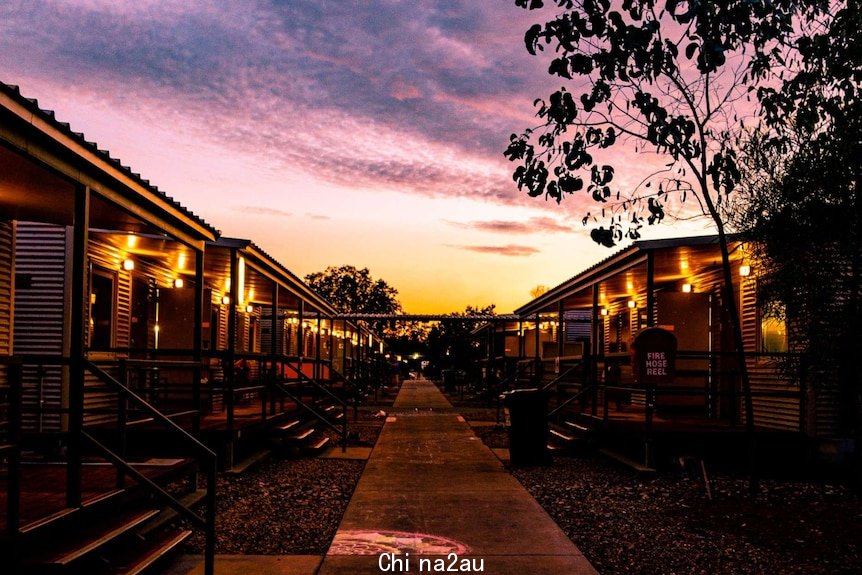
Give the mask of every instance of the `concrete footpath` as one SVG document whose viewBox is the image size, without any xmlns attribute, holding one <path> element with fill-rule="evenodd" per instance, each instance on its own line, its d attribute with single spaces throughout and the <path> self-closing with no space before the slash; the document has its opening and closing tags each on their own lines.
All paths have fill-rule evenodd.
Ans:
<svg viewBox="0 0 862 575">
<path fill-rule="evenodd" d="M 428 380 L 405 381 L 359 482 L 338 531 L 318 573 L 325 575 L 397 573 L 473 572 L 497 575 L 590 574 L 596 571 L 528 492 L 505 469 L 498 458 L 479 440 L 438 389 Z"/>
</svg>

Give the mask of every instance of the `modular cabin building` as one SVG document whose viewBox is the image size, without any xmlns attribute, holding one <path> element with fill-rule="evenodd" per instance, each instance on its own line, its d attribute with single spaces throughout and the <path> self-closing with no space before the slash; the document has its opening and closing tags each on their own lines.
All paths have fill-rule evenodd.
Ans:
<svg viewBox="0 0 862 575">
<path fill-rule="evenodd" d="M 162 488 L 164 482 L 188 470 L 196 478 L 194 463 L 212 480 L 207 497 L 214 498 L 215 454 L 127 385 L 121 362 L 134 358 L 133 349 L 152 349 L 159 335 L 151 296 L 156 289 L 172 289 L 181 278 L 192 286 L 191 310 L 198 316 L 203 304 L 203 249 L 218 236 L 212 227 L 126 167 L 21 94 L 17 87 L 0 84 L 0 334 L 2 411 L 0 417 L 2 439 L 3 563 L 14 571 L 86 566 L 94 550 L 123 539 L 123 548 L 135 539 L 143 544 L 142 561 L 150 561 L 185 538 L 188 531 L 163 532 L 149 537 L 136 537 L 135 529 L 159 512 L 140 494 L 142 490 L 185 515 L 207 538 L 207 572 L 212 573 L 215 516 L 200 517 Z M 158 421 L 182 453 L 169 460 L 156 461 L 145 454 L 130 458 L 123 443 L 124 431 L 132 416 Z M 96 435 L 97 427 L 112 424 L 115 432 L 108 440 Z M 202 346 L 193 342 L 189 353 L 196 364 L 201 360 Z M 68 541 L 76 536 L 90 541 Z"/>
<path fill-rule="evenodd" d="M 212 419 L 211 431 L 223 434 L 223 464 L 229 468 L 237 457 L 234 449 L 242 437 L 252 450 L 259 447 L 254 435 L 299 409 L 318 416 L 322 425 L 331 425 L 329 419 L 316 411 L 313 404 L 324 396 L 339 406 L 338 419 L 346 423 L 346 398 L 356 384 L 343 368 L 358 358 L 358 327 L 343 321 L 337 322 L 335 309 L 295 275 L 249 240 L 222 238 L 207 244 L 204 276 L 203 353 L 206 364 L 205 375 L 211 403 L 206 407 L 220 416 Z M 163 335 L 171 329 L 172 342 L 181 343 L 190 340 L 190 321 L 180 320 L 160 327 Z M 176 301 L 168 309 L 178 313 L 188 308 L 183 301 Z M 346 430 L 343 426 L 336 430 L 345 441 Z"/>
<path fill-rule="evenodd" d="M 597 434 L 631 457 L 654 463 L 655 455 L 674 456 L 685 450 L 723 449 L 744 432 L 746 416 L 728 308 L 722 293 L 721 257 L 716 236 L 639 241 L 544 293 L 515 311 L 520 317 L 520 385 L 541 386 L 551 392 L 551 418 L 578 430 L 592 425 L 603 430 Z M 756 299 L 757 270 L 747 258 L 745 243 L 730 241 L 735 294 L 742 325 L 745 359 L 751 383 L 754 427 L 763 437 L 784 440 L 801 460 L 803 447 L 812 447 L 833 437 L 837 429 L 837 392 L 828 382 L 809 381 L 803 369 L 784 369 L 796 360 L 783 322 L 766 314 Z M 673 334 L 676 350 L 673 375 L 657 384 L 646 384 L 633 368 L 636 336 L 646 328 L 659 328 Z M 665 448 L 646 453 L 657 440 Z"/>
</svg>

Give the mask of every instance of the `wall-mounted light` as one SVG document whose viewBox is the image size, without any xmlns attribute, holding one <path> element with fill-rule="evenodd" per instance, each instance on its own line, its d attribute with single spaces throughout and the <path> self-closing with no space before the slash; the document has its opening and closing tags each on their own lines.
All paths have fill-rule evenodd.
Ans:
<svg viewBox="0 0 862 575">
<path fill-rule="evenodd" d="M 600 315 L 603 316 L 607 316 L 609 312 L 607 308 L 604 307 L 600 309 Z"/>
<path fill-rule="evenodd" d="M 684 283 L 681 288 L 683 293 L 691 293 L 692 291 L 692 284 L 688 283 Z"/>
<path fill-rule="evenodd" d="M 126 238 L 127 247 L 131 249 L 136 247 L 138 242 L 138 237 L 133 233 L 129 233 Z"/>
<path fill-rule="evenodd" d="M 173 287 L 178 288 L 183 288 L 184 286 L 184 280 L 181 278 L 175 278 L 173 282 Z"/>
<path fill-rule="evenodd" d="M 244 293 L 245 287 L 245 261 L 243 257 L 238 257 L 238 298 L 240 304 L 244 303 L 244 299 L 245 295 Z"/>
<path fill-rule="evenodd" d="M 130 271 L 134 270 L 135 266 L 135 264 L 134 260 L 128 258 L 123 261 L 122 266 L 125 271 Z"/>
<path fill-rule="evenodd" d="M 739 268 L 739 275 L 743 277 L 746 277 L 750 275 L 751 271 L 751 267 L 748 265 L 741 265 Z"/>
<path fill-rule="evenodd" d="M 254 312 L 254 307 L 250 304 L 245 307 L 246 312 L 250 314 Z"/>
<path fill-rule="evenodd" d="M 228 295 L 224 295 L 221 299 L 221 303 L 224 305 L 229 305 L 230 303 L 230 298 Z"/>
<path fill-rule="evenodd" d="M 637 308 L 637 304 L 635 300 L 631 299 L 632 300 L 628 300 L 627 304 L 628 308 L 633 309 Z"/>
</svg>

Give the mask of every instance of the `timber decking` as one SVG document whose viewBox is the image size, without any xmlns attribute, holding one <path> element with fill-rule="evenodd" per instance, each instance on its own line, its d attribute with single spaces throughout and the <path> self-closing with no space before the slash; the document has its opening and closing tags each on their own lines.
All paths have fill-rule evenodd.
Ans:
<svg viewBox="0 0 862 575">
<path fill-rule="evenodd" d="M 71 512 L 66 506 L 66 465 L 59 463 L 24 463 L 21 472 L 21 516 L 20 523 L 22 530 L 31 530 Z M 90 462 L 82 465 L 82 507 L 89 506 L 122 492 L 116 487 L 117 469 L 108 463 Z M 147 477 L 155 481 L 166 480 L 187 468 L 191 461 L 183 459 L 153 460 L 132 465 Z M 0 508 L 5 509 L 7 496 L 6 483 L 8 479 L 4 476 L 0 480 Z M 0 537 L 6 538 L 7 518 L 4 512 L 0 517 Z M 130 487 L 134 485 L 133 479 L 126 479 L 126 485 Z"/>
</svg>

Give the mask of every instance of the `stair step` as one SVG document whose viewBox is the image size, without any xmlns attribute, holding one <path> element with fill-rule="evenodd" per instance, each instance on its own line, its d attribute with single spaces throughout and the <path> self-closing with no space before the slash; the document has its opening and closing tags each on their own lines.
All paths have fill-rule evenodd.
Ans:
<svg viewBox="0 0 862 575">
<path fill-rule="evenodd" d="M 131 549 L 124 548 L 125 553 L 111 562 L 116 566 L 109 572 L 115 575 L 138 575 L 142 573 L 181 544 L 193 533 L 189 530 L 165 532 L 143 542 Z"/>
<path fill-rule="evenodd" d="M 555 429 L 550 429 L 550 434 L 555 437 L 565 442 L 570 442 L 576 440 L 577 438 L 562 432 Z"/>
<path fill-rule="evenodd" d="M 301 423 L 300 420 L 294 420 L 287 422 L 284 424 L 277 427 L 278 430 L 284 432 L 289 430 L 297 426 Z"/>
<path fill-rule="evenodd" d="M 90 498 L 82 502 L 81 506 L 84 508 L 92 507 L 109 500 L 119 496 L 125 493 L 125 489 L 118 489 Z"/>
<path fill-rule="evenodd" d="M 586 426 L 576 422 L 567 419 L 564 423 L 566 426 L 580 433 L 590 433 L 590 428 Z"/>
<path fill-rule="evenodd" d="M 330 442 L 330 438 L 328 436 L 324 436 L 319 439 L 313 444 L 307 447 L 308 450 L 317 452 L 321 450 Z"/>
<path fill-rule="evenodd" d="M 640 475 L 651 475 L 656 473 L 656 469 L 644 465 L 624 455 L 609 449 L 603 448 L 598 451 L 605 456 L 631 469 Z"/>
<path fill-rule="evenodd" d="M 49 515 L 21 526 L 20 533 L 25 534 L 32 532 L 52 524 L 72 515 L 78 512 L 78 508 L 64 508 Z"/>
<path fill-rule="evenodd" d="M 78 531 L 74 539 L 59 544 L 39 555 L 38 559 L 27 562 L 36 564 L 65 566 L 103 546 L 122 535 L 141 525 L 159 513 L 156 509 L 145 509 L 131 512 L 112 517 L 108 520 L 94 524 Z"/>
<path fill-rule="evenodd" d="M 305 439 L 314 433 L 314 428 L 309 428 L 302 431 L 292 435 L 287 438 L 295 441 L 301 441 Z"/>
<path fill-rule="evenodd" d="M 225 471 L 226 474 L 233 475 L 239 475 L 256 465 L 269 458 L 271 454 L 270 450 L 266 449 L 259 450 L 235 465 L 231 468 Z"/>
</svg>

